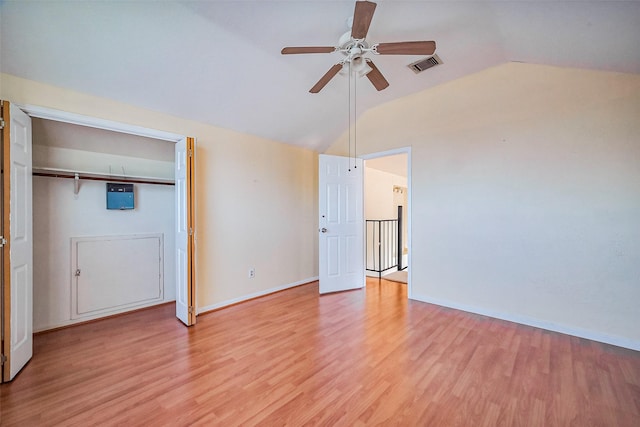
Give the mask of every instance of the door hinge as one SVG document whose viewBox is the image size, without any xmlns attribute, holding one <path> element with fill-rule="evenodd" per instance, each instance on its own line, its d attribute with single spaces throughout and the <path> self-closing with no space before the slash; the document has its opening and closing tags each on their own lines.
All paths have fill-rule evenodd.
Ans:
<svg viewBox="0 0 640 427">
<path fill-rule="evenodd" d="M 193 157 L 193 150 L 191 149 L 188 150 L 188 155 L 189 157 Z"/>
<path fill-rule="evenodd" d="M 4 120 L 0 118 L 0 130 L 4 129 L 5 125 L 5 121 Z"/>
<path fill-rule="evenodd" d="M 189 228 L 189 235 L 192 236 L 193 236 L 193 228 Z"/>
<path fill-rule="evenodd" d="M 193 314 L 195 311 L 193 306 L 189 306 L 188 308 L 188 312 L 189 314 Z"/>
<path fill-rule="evenodd" d="M 0 357 L 0 364 L 4 365 L 6 363 L 7 359 L 7 357 L 3 354 L 1 354 Z"/>
<path fill-rule="evenodd" d="M 0 248 L 5 246 L 7 243 L 7 239 L 2 236 L 0 236 Z"/>
</svg>

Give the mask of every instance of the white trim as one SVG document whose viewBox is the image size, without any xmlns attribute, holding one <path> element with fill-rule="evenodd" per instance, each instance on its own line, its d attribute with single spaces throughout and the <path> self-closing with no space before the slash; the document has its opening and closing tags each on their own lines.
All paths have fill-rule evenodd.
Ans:
<svg viewBox="0 0 640 427">
<path fill-rule="evenodd" d="M 609 335 L 586 329 L 572 327 L 542 320 L 526 316 L 514 315 L 469 305 L 461 304 L 447 300 L 416 295 L 412 295 L 411 299 L 422 302 L 450 308 L 503 320 L 555 332 L 587 339 L 634 350 L 640 351 L 640 342 L 632 340 L 622 337 Z"/>
<path fill-rule="evenodd" d="M 101 320 L 117 316 L 126 315 L 132 312 L 156 306 L 167 304 L 176 300 L 163 300 L 161 301 L 143 303 L 134 307 L 129 308 L 125 311 L 105 314 L 98 314 L 76 319 L 66 319 L 58 322 L 41 325 L 33 330 L 34 333 L 38 333 L 71 326 L 76 326 L 88 323 L 97 320 Z"/>
<path fill-rule="evenodd" d="M 411 147 L 404 147 L 395 149 L 374 153 L 359 156 L 364 160 L 368 160 L 383 157 L 401 154 L 407 154 L 407 205 L 407 237 L 408 259 L 408 266 L 409 268 L 407 280 L 407 291 L 408 299 L 413 299 L 412 275 L 412 271 L 411 267 L 412 263 L 412 195 L 412 172 Z"/>
<path fill-rule="evenodd" d="M 174 142 L 178 142 L 186 136 L 158 130 L 92 117 L 39 106 L 29 105 L 16 105 L 31 117 L 39 118 L 106 130 Z"/>
<path fill-rule="evenodd" d="M 211 305 L 197 308 L 196 313 L 197 315 L 221 308 L 267 295 L 287 289 L 313 282 L 319 280 L 319 276 L 316 276 L 308 278 L 295 282 L 279 286 L 261 291 L 235 298 Z"/>
</svg>

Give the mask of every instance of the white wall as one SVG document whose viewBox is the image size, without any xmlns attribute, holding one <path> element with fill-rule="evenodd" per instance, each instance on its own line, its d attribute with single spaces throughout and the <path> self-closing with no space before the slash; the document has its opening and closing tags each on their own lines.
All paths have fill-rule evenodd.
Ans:
<svg viewBox="0 0 640 427">
<path fill-rule="evenodd" d="M 81 172 L 104 174 L 112 176 L 140 177 L 167 180 L 174 180 L 175 143 L 119 132 L 46 119 L 32 118 L 32 124 L 34 144 L 33 149 L 33 168 L 51 168 Z"/>
<path fill-rule="evenodd" d="M 394 186 L 407 187 L 407 178 L 383 171 L 367 167 L 365 162 L 365 180 L 364 184 L 365 204 L 365 219 L 393 219 L 397 218 L 397 206 L 403 203 L 397 203 L 396 195 L 393 190 Z"/>
<path fill-rule="evenodd" d="M 37 168 L 41 166 L 63 170 L 69 170 L 81 173 L 85 172 L 115 176 L 123 176 L 129 178 L 152 178 L 166 180 L 174 180 L 174 162 L 152 160 L 127 156 L 58 147 L 50 147 L 33 145 L 33 166 Z M 164 142 L 169 145 L 174 143 Z"/>
<path fill-rule="evenodd" d="M 73 180 L 47 177 L 33 177 L 34 286 L 34 330 L 39 331 L 74 323 L 71 319 L 71 237 L 105 236 L 162 233 L 164 237 L 164 301 L 175 301 L 175 288 L 174 187 L 165 185 L 135 184 L 135 210 L 106 210 L 106 196 L 105 181 L 81 181 L 79 194 L 75 197 Z"/>
<path fill-rule="evenodd" d="M 412 298 L 496 316 L 630 347 L 640 349 L 640 180 L 640 76 L 510 63 L 395 101 L 365 113 L 358 123 L 358 146 L 364 155 L 410 145 L 412 149 Z M 344 153 L 347 144 L 343 137 L 328 152 L 334 154 Z"/>
</svg>

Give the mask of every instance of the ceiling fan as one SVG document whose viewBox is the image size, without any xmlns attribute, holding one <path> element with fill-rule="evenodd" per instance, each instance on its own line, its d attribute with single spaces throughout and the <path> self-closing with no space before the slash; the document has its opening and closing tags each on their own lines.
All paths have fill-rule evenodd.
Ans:
<svg viewBox="0 0 640 427">
<path fill-rule="evenodd" d="M 310 93 L 318 93 L 334 76 L 340 72 L 345 64 L 349 65 L 351 71 L 355 71 L 360 75 L 366 75 L 375 88 L 379 91 L 384 89 L 390 85 L 380 71 L 374 64 L 372 60 L 363 56 L 370 52 L 383 55 L 432 55 L 435 51 L 436 45 L 434 41 L 413 41 L 370 44 L 365 40 L 377 3 L 366 1 L 356 1 L 354 13 L 350 32 L 346 32 L 340 38 L 337 46 L 286 47 L 281 50 L 282 55 L 293 54 L 329 53 L 340 52 L 346 57 L 330 68 L 328 72 L 310 89 Z"/>
</svg>

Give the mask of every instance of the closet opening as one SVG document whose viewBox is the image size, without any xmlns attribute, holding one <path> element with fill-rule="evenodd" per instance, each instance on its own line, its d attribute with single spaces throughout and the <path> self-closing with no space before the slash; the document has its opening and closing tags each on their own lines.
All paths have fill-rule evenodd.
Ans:
<svg viewBox="0 0 640 427">
<path fill-rule="evenodd" d="M 39 332 L 176 300 L 175 226 L 174 143 L 143 136 L 41 118 L 32 118 L 33 176 L 33 331 Z M 108 183 L 128 183 L 131 187 L 131 209 L 107 209 Z"/>
</svg>

